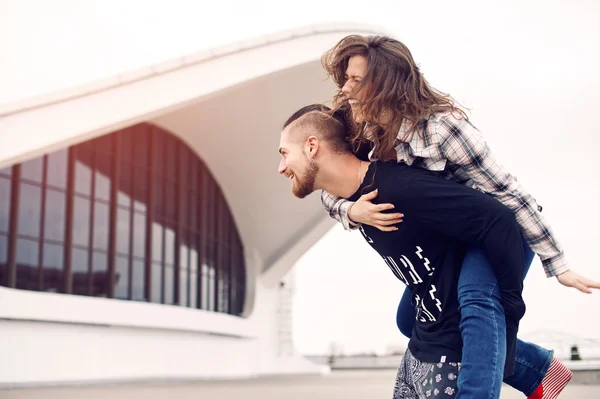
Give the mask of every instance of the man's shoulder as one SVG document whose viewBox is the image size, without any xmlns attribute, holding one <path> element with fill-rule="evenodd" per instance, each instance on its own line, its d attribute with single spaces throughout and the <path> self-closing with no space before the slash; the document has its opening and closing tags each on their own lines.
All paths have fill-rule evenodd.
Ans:
<svg viewBox="0 0 600 399">
<path fill-rule="evenodd" d="M 432 181 L 442 183 L 446 180 L 438 176 L 432 171 L 422 168 L 414 166 L 410 166 L 402 162 L 398 163 L 391 161 L 387 162 L 377 161 L 374 166 L 375 168 L 375 181 L 380 197 L 383 196 L 393 195 L 394 198 L 410 196 L 409 191 L 412 187 L 417 187 Z"/>
<path fill-rule="evenodd" d="M 418 177 L 438 177 L 435 172 L 427 169 L 416 166 L 411 166 L 403 162 L 387 161 L 388 162 L 376 161 L 375 164 L 376 170 L 375 172 L 377 177 L 380 181 L 390 179 L 406 181 L 411 181 Z"/>
<path fill-rule="evenodd" d="M 376 177 L 375 181 L 379 192 L 379 198 L 392 196 L 395 200 L 414 200 L 419 201 L 431 195 L 439 195 L 440 189 L 445 190 L 463 190 L 476 191 L 453 180 L 450 180 L 443 177 L 440 172 L 430 170 L 415 166 L 409 166 L 403 163 L 395 163 L 383 162 L 377 165 Z"/>
<path fill-rule="evenodd" d="M 377 179 L 380 183 L 388 179 L 392 178 L 398 180 L 406 180 L 411 178 L 416 175 L 420 174 L 422 170 L 421 168 L 415 168 L 410 166 L 403 162 L 389 161 L 374 161 L 373 165 L 375 169 L 375 175 Z"/>
</svg>

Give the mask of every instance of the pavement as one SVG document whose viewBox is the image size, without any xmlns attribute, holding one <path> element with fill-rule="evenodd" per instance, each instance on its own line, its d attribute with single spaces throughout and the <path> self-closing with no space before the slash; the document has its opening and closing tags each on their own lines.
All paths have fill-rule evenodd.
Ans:
<svg viewBox="0 0 600 399">
<path fill-rule="evenodd" d="M 264 377 L 253 379 L 222 381 L 170 382 L 135 383 L 88 386 L 73 386 L 69 387 L 4 389 L 0 390 L 0 399 L 115 399 L 186 399 L 190 398 L 241 399 L 275 398 L 296 399 L 314 399 L 333 398 L 358 399 L 391 398 L 394 379 L 396 374 L 394 370 L 360 370 L 356 371 L 336 371 L 324 376 L 284 376 Z M 581 385 L 571 382 L 559 397 L 559 399 L 600 399 L 600 385 Z M 504 385 L 500 399 L 524 399 L 525 395 Z"/>
</svg>

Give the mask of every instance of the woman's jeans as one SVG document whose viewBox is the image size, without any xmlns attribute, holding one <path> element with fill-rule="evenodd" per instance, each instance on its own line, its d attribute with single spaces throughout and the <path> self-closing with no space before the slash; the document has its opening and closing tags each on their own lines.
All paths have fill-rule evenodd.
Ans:
<svg viewBox="0 0 600 399">
<path fill-rule="evenodd" d="M 502 381 L 529 396 L 536 390 L 547 372 L 553 358 L 553 352 L 530 343 L 517 340 L 515 368 L 514 374 L 503 380 L 503 372 L 506 355 L 506 324 L 497 281 L 485 252 L 478 244 L 470 247 L 465 257 L 459 278 L 458 291 L 461 319 L 460 328 L 463 341 L 462 361 L 458 382 L 458 392 L 456 398 L 477 398 L 494 399 L 499 398 Z M 410 292 L 406 289 L 397 310 L 397 324 L 402 334 L 410 338 L 415 321 L 415 310 L 411 302 Z M 533 259 L 534 254 L 526 243 L 524 243 L 526 264 L 525 271 L 526 276 Z"/>
</svg>

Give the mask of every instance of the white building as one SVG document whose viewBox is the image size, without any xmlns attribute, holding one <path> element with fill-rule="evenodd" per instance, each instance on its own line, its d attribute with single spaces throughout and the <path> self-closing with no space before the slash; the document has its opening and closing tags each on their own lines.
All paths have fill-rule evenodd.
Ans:
<svg viewBox="0 0 600 399">
<path fill-rule="evenodd" d="M 0 350 L 0 385 L 30 385 L 161 378 L 235 378 L 277 373 L 311 373 L 324 371 L 295 353 L 291 337 L 290 288 L 285 277 L 296 260 L 332 226 L 317 197 L 302 202 L 290 195 L 289 183 L 276 174 L 278 134 L 286 117 L 305 104 L 330 101 L 334 91 L 330 80 L 326 82 L 319 57 L 342 37 L 351 33 L 376 33 L 373 28 L 355 25 L 324 25 L 276 33 L 156 64 L 33 96 L 15 91 L 4 94 L 0 109 L 0 327 L 3 344 Z M 28 76 L 15 76 L 2 79 L 27 80 Z"/>
</svg>

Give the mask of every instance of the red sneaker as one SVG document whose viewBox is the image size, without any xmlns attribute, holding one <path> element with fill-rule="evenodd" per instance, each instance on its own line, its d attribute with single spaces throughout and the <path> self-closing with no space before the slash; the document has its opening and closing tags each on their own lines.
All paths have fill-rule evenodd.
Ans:
<svg viewBox="0 0 600 399">
<path fill-rule="evenodd" d="M 528 397 L 528 399 L 556 399 L 560 393 L 572 378 L 572 372 L 558 359 L 554 358 L 545 377 L 540 385 L 533 394 Z"/>
</svg>

